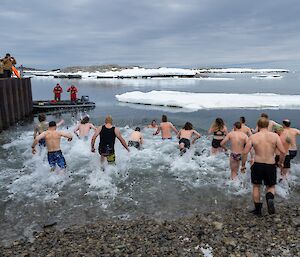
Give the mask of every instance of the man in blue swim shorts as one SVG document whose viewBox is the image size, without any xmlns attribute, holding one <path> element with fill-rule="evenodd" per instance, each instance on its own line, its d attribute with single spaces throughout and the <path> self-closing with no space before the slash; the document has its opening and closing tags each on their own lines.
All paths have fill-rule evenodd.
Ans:
<svg viewBox="0 0 300 257">
<path fill-rule="evenodd" d="M 51 171 L 55 171 L 56 165 L 62 170 L 66 168 L 66 164 L 65 159 L 61 151 L 60 147 L 60 143 L 61 137 L 67 138 L 69 142 L 70 141 L 72 140 L 72 134 L 67 132 L 59 131 L 56 130 L 57 126 L 55 121 L 51 121 L 50 123 L 49 121 L 49 126 L 47 131 L 43 132 L 35 138 L 33 143 L 32 146 L 32 153 L 35 154 L 36 152 L 35 146 L 37 145 L 40 140 L 44 139 L 46 142 L 46 144 L 48 152 L 48 161 L 51 168 Z"/>
</svg>

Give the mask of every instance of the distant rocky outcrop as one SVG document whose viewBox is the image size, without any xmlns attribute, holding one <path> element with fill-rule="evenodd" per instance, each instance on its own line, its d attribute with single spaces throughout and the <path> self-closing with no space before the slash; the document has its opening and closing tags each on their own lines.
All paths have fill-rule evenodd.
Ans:
<svg viewBox="0 0 300 257">
<path fill-rule="evenodd" d="M 93 72 L 97 71 L 101 72 L 114 71 L 121 71 L 121 70 L 133 68 L 133 66 L 122 66 L 114 64 L 108 64 L 106 65 L 101 65 L 83 66 L 77 66 L 67 67 L 60 70 L 61 72 L 68 73 L 74 73 L 79 71 L 88 72 Z"/>
</svg>

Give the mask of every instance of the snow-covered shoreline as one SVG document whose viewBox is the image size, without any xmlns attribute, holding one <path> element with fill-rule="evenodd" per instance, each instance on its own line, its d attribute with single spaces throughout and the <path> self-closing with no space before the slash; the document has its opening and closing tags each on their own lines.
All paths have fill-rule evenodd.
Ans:
<svg viewBox="0 0 300 257">
<path fill-rule="evenodd" d="M 66 73 L 59 70 L 55 71 L 23 71 L 28 76 L 61 78 L 78 79 L 87 79 L 91 80 L 96 79 L 122 79 L 126 78 L 137 79 L 141 78 L 145 79 L 156 78 L 201 78 L 209 76 L 204 74 L 215 73 L 259 73 L 257 74 L 286 73 L 290 71 L 283 69 L 263 69 L 241 68 L 212 69 L 192 69 L 170 68 L 163 68 L 149 69 L 137 67 L 133 67 L 117 71 L 115 70 L 103 72 L 99 71 L 89 72 L 84 71 L 70 72 Z"/>
</svg>

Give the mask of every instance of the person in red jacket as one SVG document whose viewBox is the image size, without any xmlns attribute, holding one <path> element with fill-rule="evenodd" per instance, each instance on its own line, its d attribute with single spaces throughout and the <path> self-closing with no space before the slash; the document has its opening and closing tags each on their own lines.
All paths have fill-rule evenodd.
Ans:
<svg viewBox="0 0 300 257">
<path fill-rule="evenodd" d="M 58 84 L 54 87 L 53 91 L 54 95 L 54 100 L 59 101 L 61 100 L 61 94 L 63 91 L 63 90 L 59 83 L 56 83 Z"/>
<path fill-rule="evenodd" d="M 77 99 L 77 92 L 78 92 L 77 88 L 73 85 L 71 85 L 67 90 L 67 92 L 70 92 L 70 100 L 72 101 L 76 101 Z"/>
</svg>

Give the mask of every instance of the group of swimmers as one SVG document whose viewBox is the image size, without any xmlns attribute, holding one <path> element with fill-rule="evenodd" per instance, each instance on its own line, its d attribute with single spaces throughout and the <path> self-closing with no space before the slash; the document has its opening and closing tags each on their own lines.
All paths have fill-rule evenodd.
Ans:
<svg viewBox="0 0 300 257">
<path fill-rule="evenodd" d="M 250 152 L 251 176 L 251 181 L 253 185 L 253 189 L 252 193 L 255 209 L 251 212 L 257 215 L 261 215 L 262 204 L 260 200 L 260 188 L 263 181 L 266 188 L 266 200 L 269 214 L 275 213 L 274 201 L 275 189 L 275 185 L 277 182 L 277 167 L 280 167 L 282 179 L 286 178 L 290 168 L 290 162 L 297 154 L 296 136 L 300 134 L 300 130 L 290 127 L 291 123 L 289 120 L 284 120 L 281 125 L 269 119 L 267 114 L 263 113 L 258 121 L 256 129 L 251 129 L 245 125 L 245 117 L 240 117 L 240 121 L 235 122 L 233 130 L 229 132 L 224 122 L 221 118 L 217 118 L 207 132 L 213 135 L 211 152 L 214 154 L 227 151 L 226 145 L 230 140 L 231 144 L 231 151 L 229 159 L 231 174 L 231 180 L 237 177 L 239 168 L 243 174 L 246 169 L 247 156 Z M 76 136 L 84 140 L 88 140 L 88 136 L 91 129 L 95 131 L 91 141 L 91 152 L 95 152 L 95 142 L 98 136 L 100 137 L 98 149 L 102 168 L 106 160 L 109 164 L 115 163 L 115 151 L 114 147 L 116 137 L 129 153 L 131 146 L 139 149 L 144 142 L 140 127 L 136 127 L 131 134 L 127 143 L 121 134 L 119 129 L 113 125 L 112 117 L 109 114 L 105 119 L 105 124 L 97 128 L 90 122 L 88 116 L 83 117 L 78 125 L 73 129 Z M 39 114 L 39 123 L 35 125 L 34 134 L 34 141 L 32 145 L 32 154 L 36 153 L 35 147 L 38 143 L 41 146 L 46 146 L 48 151 L 48 161 L 52 171 L 56 169 L 56 165 L 62 169 L 66 169 L 66 163 L 60 148 L 60 138 L 64 137 L 71 141 L 72 137 L 72 133 L 55 130 L 62 124 L 63 120 L 57 123 L 55 121 L 47 122 L 45 114 Z M 201 134 L 195 130 L 190 122 L 186 122 L 183 128 L 178 131 L 174 125 L 168 121 L 166 115 L 162 115 L 162 119 L 159 126 L 154 119 L 148 127 L 155 129 L 154 135 L 161 133 L 161 138 L 164 140 L 172 139 L 172 132 L 174 132 L 179 140 L 179 145 L 180 155 L 184 154 L 196 140 L 200 138 Z"/>
</svg>

